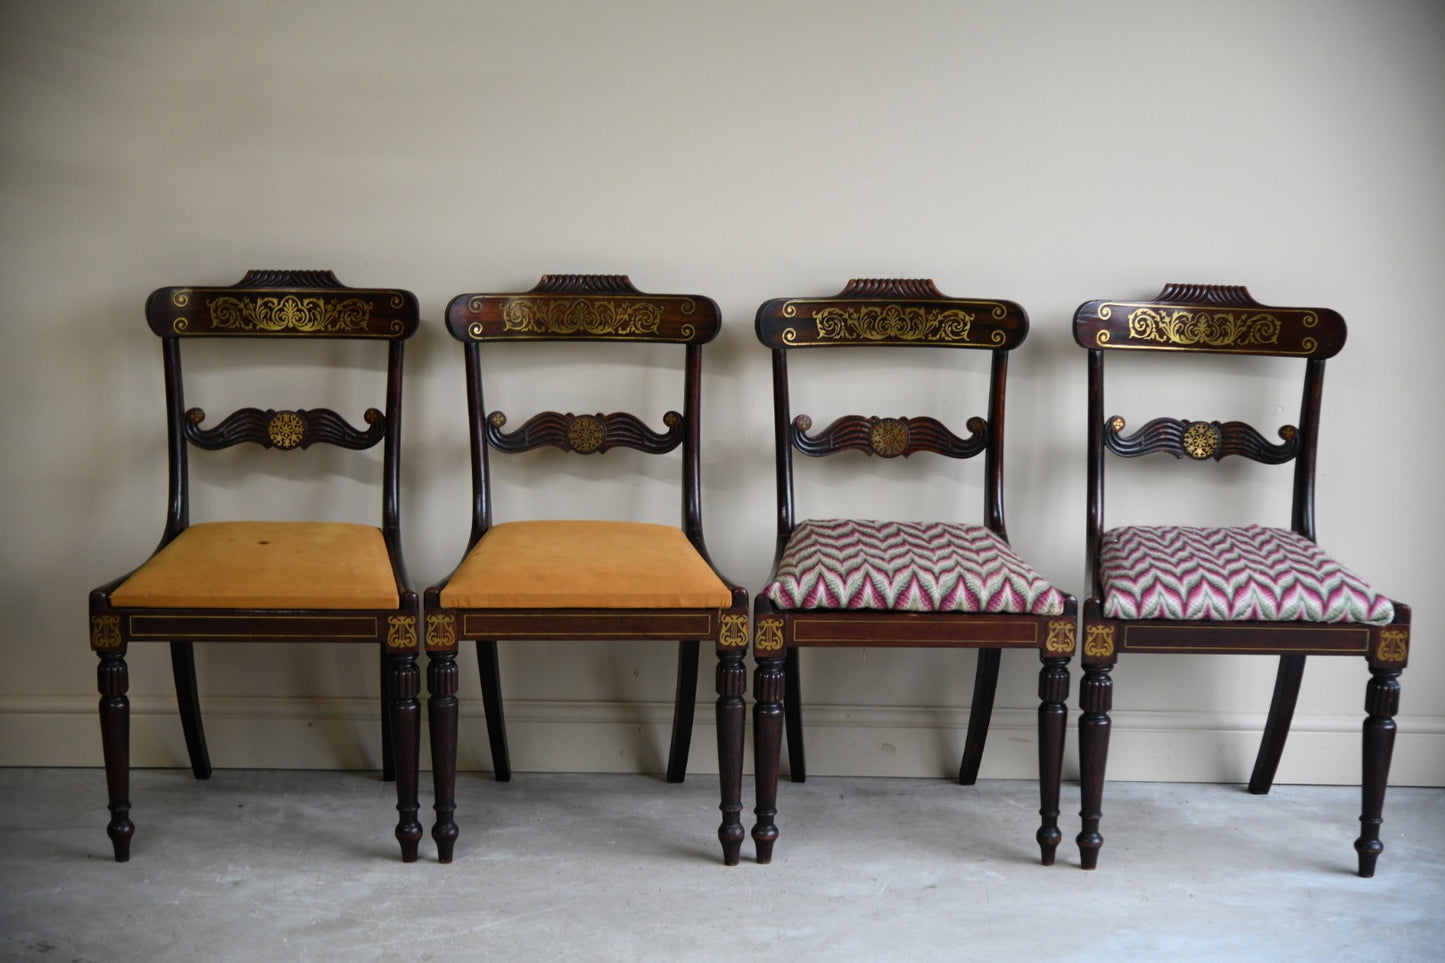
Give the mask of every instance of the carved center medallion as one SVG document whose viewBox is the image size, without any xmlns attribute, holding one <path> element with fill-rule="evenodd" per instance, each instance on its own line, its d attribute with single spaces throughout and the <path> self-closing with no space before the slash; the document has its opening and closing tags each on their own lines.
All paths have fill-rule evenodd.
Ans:
<svg viewBox="0 0 1445 963">
<path fill-rule="evenodd" d="M 901 420 L 888 418 L 879 420 L 872 425 L 869 432 L 869 444 L 872 451 L 882 457 L 895 457 L 903 453 L 908 447 L 910 436 L 907 426 Z"/>
<path fill-rule="evenodd" d="M 267 427 L 268 436 L 274 446 L 281 449 L 292 449 L 298 446 L 304 438 L 305 424 L 296 412 L 282 411 L 272 415 Z"/>
<path fill-rule="evenodd" d="M 598 419 L 589 415 L 581 415 L 575 417 L 568 426 L 567 435 L 568 446 L 576 453 L 592 453 L 599 449 L 605 439 L 605 428 Z"/>
<path fill-rule="evenodd" d="M 1183 435 L 1182 442 L 1185 453 L 1197 460 L 1207 459 L 1214 454 L 1220 444 L 1220 435 L 1218 429 L 1209 423 L 1201 422 L 1194 422 L 1188 426 Z"/>
</svg>

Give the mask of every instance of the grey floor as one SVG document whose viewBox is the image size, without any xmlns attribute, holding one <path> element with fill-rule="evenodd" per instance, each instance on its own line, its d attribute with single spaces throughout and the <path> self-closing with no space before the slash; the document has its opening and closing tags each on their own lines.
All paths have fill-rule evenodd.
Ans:
<svg viewBox="0 0 1445 963">
<path fill-rule="evenodd" d="M 1445 951 L 1445 789 L 1392 788 L 1386 804 L 1385 851 L 1373 880 L 1353 876 L 1358 790 L 1280 785 L 1269 797 L 1252 797 L 1237 786 L 1113 783 L 1107 789 L 1101 869 L 1085 874 L 1070 841 L 1052 869 L 1037 864 L 1035 786 L 1026 781 L 989 781 L 970 788 L 931 780 L 818 778 L 780 787 L 780 838 L 773 865 L 756 865 L 749 840 L 740 867 L 723 867 L 716 844 L 716 778 L 696 775 L 679 787 L 648 776 L 520 774 L 508 785 L 471 772 L 458 780 L 460 838 L 455 863 L 440 866 L 428 838 L 418 864 L 402 865 L 391 837 L 391 788 L 369 773 L 220 770 L 204 785 L 183 771 L 153 770 L 133 773 L 136 834 L 129 864 L 111 862 L 105 831 L 104 778 L 99 770 L 0 770 L 0 958 L 55 961 L 832 959 L 837 960 L 1440 960 Z M 1065 785 L 1065 839 L 1077 832 L 1078 788 Z"/>
</svg>

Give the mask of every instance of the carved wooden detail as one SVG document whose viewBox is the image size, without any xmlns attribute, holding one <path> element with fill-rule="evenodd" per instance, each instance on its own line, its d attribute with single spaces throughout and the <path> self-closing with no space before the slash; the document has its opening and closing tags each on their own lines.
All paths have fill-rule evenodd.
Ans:
<svg viewBox="0 0 1445 963">
<path fill-rule="evenodd" d="M 579 415 L 549 411 L 535 415 L 513 432 L 503 431 L 508 419 L 502 411 L 493 411 L 487 418 L 485 429 L 488 444 L 506 453 L 517 453 L 548 445 L 579 454 L 602 453 L 612 448 L 626 447 L 652 454 L 667 453 L 682 443 L 685 431 L 683 415 L 671 410 L 664 415 L 665 432 L 656 432 L 635 416 L 625 412 L 590 415 Z"/>
<path fill-rule="evenodd" d="M 1298 456 L 1301 444 L 1298 428 L 1289 424 L 1277 429 L 1283 443 L 1273 445 L 1254 428 L 1245 422 L 1207 422 L 1165 418 L 1154 418 L 1132 435 L 1123 435 L 1125 420 L 1117 415 L 1106 420 L 1104 443 L 1109 450 L 1121 456 L 1134 457 L 1155 452 L 1164 452 L 1176 458 L 1189 457 L 1194 460 L 1212 459 L 1218 461 L 1230 455 L 1236 455 L 1269 465 L 1286 463 Z"/>
<path fill-rule="evenodd" d="M 818 457 L 846 450 L 855 450 L 885 458 L 906 457 L 919 452 L 931 452 L 955 458 L 969 458 L 985 450 L 989 439 L 988 424 L 982 417 L 972 417 L 966 423 L 971 434 L 967 439 L 956 435 L 938 420 L 928 417 L 881 418 L 876 416 L 847 415 L 840 417 L 816 434 L 809 435 L 813 420 L 807 415 L 798 415 L 791 424 L 791 443 L 806 455 Z"/>
<path fill-rule="evenodd" d="M 378 408 L 368 408 L 363 416 L 369 427 L 363 431 L 352 426 L 342 415 L 328 408 L 289 411 L 249 407 L 236 410 L 212 428 L 201 428 L 207 414 L 200 407 L 193 407 L 186 412 L 183 430 L 186 439 L 201 449 L 216 450 L 248 442 L 279 449 L 309 448 L 312 444 L 323 443 L 354 450 L 363 450 L 374 446 L 386 436 L 386 417 Z"/>
</svg>

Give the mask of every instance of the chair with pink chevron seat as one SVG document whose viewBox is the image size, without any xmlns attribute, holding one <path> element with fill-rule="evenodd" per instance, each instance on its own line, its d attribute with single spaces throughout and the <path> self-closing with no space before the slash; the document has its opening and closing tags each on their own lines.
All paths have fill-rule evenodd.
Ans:
<svg viewBox="0 0 1445 963">
<path fill-rule="evenodd" d="M 950 647 L 978 649 L 973 698 L 959 777 L 966 786 L 976 781 L 990 718 L 1002 649 L 1034 649 L 1042 660 L 1038 730 L 1042 827 L 1035 833 L 1045 866 L 1051 864 L 1061 836 L 1057 823 L 1070 656 L 1075 646 L 1076 599 L 1056 589 L 1010 549 L 1002 500 L 1005 390 L 1009 354 L 1028 334 L 1027 314 L 1013 301 L 947 298 L 927 279 L 853 279 L 837 296 L 770 299 L 756 312 L 757 337 L 772 353 L 777 500 L 777 545 L 772 574 L 754 609 L 756 824 L 753 830 L 758 862 L 769 863 L 778 833 L 775 819 L 782 736 L 786 727 L 791 779 L 805 780 L 798 654 L 799 647 Z M 851 518 L 796 520 L 793 451 L 810 456 L 905 458 L 926 452 L 960 460 L 983 454 L 983 525 Z M 790 412 L 789 354 L 804 351 L 810 369 L 836 371 L 840 348 L 888 348 L 891 363 L 907 348 L 908 376 L 947 397 L 962 397 L 970 384 L 987 397 L 987 417 L 969 417 L 963 437 L 933 417 L 886 417 L 843 414 L 815 433 L 811 417 Z M 988 351 L 992 369 L 987 379 L 954 368 L 958 356 L 937 349 Z M 909 492 L 937 482 L 911 474 Z M 852 489 L 867 496 L 866 481 L 855 474 Z M 946 364 L 942 377 L 931 363 Z"/>
<path fill-rule="evenodd" d="M 1379 594 L 1315 544 L 1314 489 L 1324 363 L 1343 348 L 1347 331 L 1341 315 L 1329 309 L 1265 306 L 1254 300 L 1243 286 L 1169 284 L 1156 298 L 1142 301 L 1093 300 L 1080 306 L 1072 319 L 1075 340 L 1088 351 L 1088 438 L 1087 557 L 1091 589 L 1083 610 L 1080 740 L 1083 826 L 1078 840 L 1083 868 L 1094 869 L 1102 842 L 1099 827 L 1112 702 L 1111 670 L 1120 652 L 1253 654 L 1280 655 L 1273 698 L 1248 790 L 1256 794 L 1269 793 L 1288 733 L 1307 655 L 1352 655 L 1366 659 L 1370 673 L 1365 702 L 1361 834 L 1356 841 L 1359 876 L 1372 877 L 1380 851 L 1381 814 L 1394 738 L 1400 676 L 1409 648 L 1410 608 Z M 1220 356 L 1247 355 L 1298 359 L 1303 362 L 1303 391 L 1298 423 L 1278 428 L 1279 443 L 1271 442 L 1249 423 L 1157 417 L 1128 434 L 1124 417 L 1104 413 L 1104 355 L 1114 352 L 1148 352 L 1148 361 L 1164 368 L 1167 358 L 1193 357 L 1197 367 L 1213 356 L 1213 366 L 1239 365 Z M 1293 463 L 1292 516 L 1289 528 L 1242 526 L 1133 525 L 1106 529 L 1104 518 L 1105 451 L 1128 458 L 1159 452 L 1201 463 L 1236 455 L 1271 467 Z"/>
</svg>

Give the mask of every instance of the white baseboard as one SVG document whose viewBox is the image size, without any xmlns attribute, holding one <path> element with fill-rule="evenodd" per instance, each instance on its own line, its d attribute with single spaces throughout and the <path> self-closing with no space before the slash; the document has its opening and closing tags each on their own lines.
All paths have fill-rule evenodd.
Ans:
<svg viewBox="0 0 1445 963">
<path fill-rule="evenodd" d="M 210 698 L 203 705 L 212 764 L 219 768 L 375 769 L 380 767 L 379 709 L 373 702 L 356 699 Z M 665 768 L 671 717 L 670 703 L 515 701 L 506 706 L 512 764 L 517 771 L 660 772 Z M 919 707 L 818 707 L 804 706 L 809 775 L 948 777 L 956 774 L 967 718 L 966 710 Z M 1264 717 L 1259 714 L 1121 711 L 1114 713 L 1107 778 L 1117 780 L 1242 783 L 1248 780 Z M 0 697 L 0 767 L 102 765 L 96 701 L 87 697 Z M 1361 715 L 1297 715 L 1278 775 L 1278 782 L 1346 785 L 1359 783 Z M 1445 716 L 1401 716 L 1390 781 L 1392 785 L 1445 786 Z M 175 767 L 188 765 L 175 705 L 167 698 L 135 697 L 131 715 L 132 764 L 137 767 Z M 980 778 L 1035 778 L 1037 769 L 1034 709 L 998 707 L 994 715 Z M 480 701 L 462 702 L 459 769 L 491 769 Z M 699 775 L 716 773 L 712 702 L 699 700 L 689 770 Z M 1071 705 L 1064 778 L 1077 778 L 1076 709 Z M 430 767 L 424 730 L 421 765 Z"/>
</svg>

